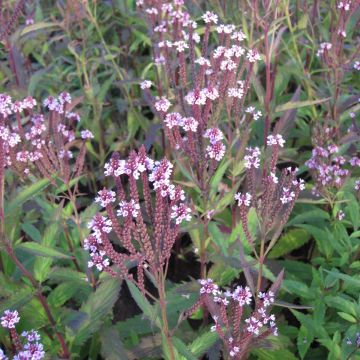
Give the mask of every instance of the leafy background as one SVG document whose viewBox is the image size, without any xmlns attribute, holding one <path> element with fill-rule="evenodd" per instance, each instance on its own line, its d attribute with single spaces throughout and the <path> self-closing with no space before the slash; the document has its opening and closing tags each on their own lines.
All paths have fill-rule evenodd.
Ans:
<svg viewBox="0 0 360 360">
<path fill-rule="evenodd" d="M 137 288 L 102 275 L 91 284 L 87 282 L 87 255 L 81 248 L 80 239 L 88 234 L 87 223 L 98 208 L 91 203 L 97 188 L 106 185 L 102 167 L 114 150 L 126 157 L 130 149 L 145 143 L 156 159 L 162 156 L 158 118 L 154 118 L 141 95 L 138 84 L 141 79 L 154 77 L 147 26 L 138 15 L 134 0 L 92 1 L 40 1 L 26 2 L 26 13 L 35 19 L 34 25 L 25 25 L 23 16 L 0 49 L 0 90 L 19 98 L 28 94 L 40 99 L 64 90 L 70 92 L 81 109 L 81 124 L 95 133 L 95 139 L 88 145 L 87 174 L 78 181 L 83 196 L 77 199 L 77 210 L 72 203 L 61 198 L 61 186 L 54 192 L 47 179 L 28 185 L 22 183 L 7 173 L 6 209 L 6 232 L 14 245 L 17 256 L 38 282 L 38 289 L 22 275 L 12 261 L 3 253 L 3 270 L 0 274 L 0 313 L 8 308 L 18 308 L 21 314 L 20 330 L 32 328 L 40 329 L 49 358 L 55 358 L 59 349 L 51 334 L 56 326 L 65 333 L 74 359 L 159 359 L 162 355 L 160 335 L 156 333 L 156 323 L 159 319 L 158 307 L 142 297 Z M 360 359 L 354 346 L 347 345 L 346 338 L 354 339 L 360 328 L 360 263 L 359 256 L 360 218 L 359 203 L 351 189 L 354 179 L 336 194 L 337 203 L 331 208 L 326 201 L 313 198 L 308 193 L 298 201 L 282 236 L 270 254 L 264 275 L 271 281 L 283 267 L 286 274 L 275 309 L 279 322 L 280 337 L 267 349 L 256 349 L 250 356 L 255 359 Z M 275 42 L 277 62 L 274 96 L 271 106 L 273 123 L 285 118 L 287 129 L 287 162 L 299 165 L 304 177 L 311 183 L 311 178 L 303 164 L 310 157 L 312 128 L 327 115 L 332 88 L 323 75 L 328 71 L 316 56 L 319 43 L 331 37 L 330 25 L 333 13 L 337 11 L 335 1 L 301 1 L 283 0 L 278 3 L 285 15 L 272 24 L 272 30 L 277 34 Z M 190 307 L 197 298 L 198 288 L 195 281 L 199 273 L 199 265 L 193 251 L 202 230 L 194 228 L 178 245 L 172 261 L 168 283 L 168 309 L 171 326 L 175 326 L 180 313 Z M 220 247 L 221 254 L 210 254 L 212 266 L 208 275 L 222 286 L 244 281 L 243 268 L 236 244 L 237 237 L 244 241 L 241 225 L 229 232 L 230 214 L 225 213 L 221 223 L 211 222 L 210 240 Z M 197 314 L 174 334 L 174 343 L 181 359 L 199 359 L 205 354 L 212 360 L 220 349 L 217 336 L 200 323 L 201 314 Z M 205 8 L 214 10 L 224 22 L 240 25 L 253 46 L 261 43 L 262 37 L 245 1 L 202 1 L 188 0 L 187 5 L 193 17 L 199 18 Z M 349 125 L 349 111 L 358 111 L 359 105 L 347 108 L 348 94 L 359 90 L 359 73 L 349 72 L 345 76 L 342 86 L 345 95 L 340 99 L 342 125 Z M 265 93 L 264 69 L 259 65 L 252 81 L 251 103 L 263 110 Z M 348 48 L 357 48 L 359 39 L 358 24 L 360 13 L 359 7 L 347 27 Z M 36 295 L 40 288 L 45 295 L 55 318 L 55 325 L 50 326 Z M 258 121 L 253 128 L 253 139 L 261 139 L 264 124 Z M 214 182 L 214 188 L 221 182 L 227 167 L 226 161 Z M 11 11 L 16 1 L 3 1 L 3 12 Z M 303 10 L 305 3 L 309 10 L 315 3 L 319 6 L 316 16 Z M 341 221 L 334 216 L 340 207 L 345 213 L 345 219 Z M 13 57 L 17 75 L 10 70 L 9 56 Z M 0 329 L 0 343 L 8 341 L 5 331 Z M 245 243 L 245 260 L 250 261 L 250 252 Z M 256 234 L 256 221 L 254 217 L 252 231 Z"/>
</svg>

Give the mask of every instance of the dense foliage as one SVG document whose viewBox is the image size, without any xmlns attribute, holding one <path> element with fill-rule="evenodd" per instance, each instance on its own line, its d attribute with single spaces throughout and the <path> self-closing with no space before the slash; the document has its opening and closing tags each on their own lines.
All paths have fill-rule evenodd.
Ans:
<svg viewBox="0 0 360 360">
<path fill-rule="evenodd" d="M 0 359 L 170 359 L 351 360 L 360 359 L 360 121 L 360 93 L 359 0 L 252 0 L 103 0 L 2 0 L 0 25 Z"/>
</svg>

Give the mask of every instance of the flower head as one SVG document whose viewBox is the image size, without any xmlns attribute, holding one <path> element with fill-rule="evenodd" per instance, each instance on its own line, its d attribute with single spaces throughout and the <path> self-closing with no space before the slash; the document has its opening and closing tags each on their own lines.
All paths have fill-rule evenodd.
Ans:
<svg viewBox="0 0 360 360">
<path fill-rule="evenodd" d="M 99 196 L 95 198 L 95 202 L 100 204 L 103 207 L 105 207 L 113 202 L 115 202 L 116 198 L 116 195 L 114 191 L 106 190 L 108 189 L 102 189 L 104 190 L 100 190 L 98 193 Z"/>
<path fill-rule="evenodd" d="M 191 209 L 188 207 L 183 203 L 180 203 L 182 204 L 172 206 L 172 210 L 171 217 L 173 219 L 175 219 L 177 225 L 181 223 L 183 220 L 190 221 L 191 219 Z"/>
<path fill-rule="evenodd" d="M 5 310 L 3 316 L 0 318 L 2 327 L 10 329 L 14 329 L 15 328 L 15 324 L 19 322 L 20 320 L 20 318 L 18 313 L 15 309 L 14 311 L 9 310 Z"/>
<path fill-rule="evenodd" d="M 117 215 L 122 217 L 126 217 L 130 216 L 134 218 L 136 218 L 140 209 L 140 205 L 135 202 L 136 201 L 132 199 L 130 202 L 122 201 L 120 202 L 119 206 L 119 210 L 117 211 Z"/>
</svg>

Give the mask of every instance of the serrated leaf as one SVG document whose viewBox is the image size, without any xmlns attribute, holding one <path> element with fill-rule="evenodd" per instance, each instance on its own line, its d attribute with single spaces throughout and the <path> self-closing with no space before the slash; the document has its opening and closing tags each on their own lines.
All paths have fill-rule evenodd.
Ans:
<svg viewBox="0 0 360 360">
<path fill-rule="evenodd" d="M 307 231 L 303 229 L 292 229 L 282 236 L 280 238 L 270 252 L 268 257 L 271 259 L 277 258 L 287 254 L 294 250 L 299 248 L 309 241 L 311 237 Z"/>
<path fill-rule="evenodd" d="M 80 311 L 85 314 L 87 314 L 87 316 L 81 324 L 74 335 L 73 345 L 78 346 L 82 344 L 95 332 L 99 330 L 107 315 L 109 314 L 118 298 L 121 286 L 121 281 L 118 279 L 109 279 L 100 284 L 100 285 L 95 292 L 90 295 L 86 302 L 81 306 Z"/>
<path fill-rule="evenodd" d="M 189 348 L 192 354 L 198 358 L 201 358 L 210 347 L 214 345 L 218 338 L 218 334 L 215 332 L 205 332 L 196 338 L 189 346 Z"/>
<path fill-rule="evenodd" d="M 128 358 L 126 351 L 122 343 L 119 333 L 115 327 L 107 328 L 102 329 L 100 334 L 101 348 L 101 354 L 105 360 L 127 360 Z"/>
<path fill-rule="evenodd" d="M 334 271 L 329 271 L 325 269 L 323 270 L 332 276 L 343 281 L 344 281 L 345 284 L 350 287 L 360 288 L 360 280 L 359 278 L 355 278 L 355 276 L 350 276 L 346 274 L 339 273 Z"/>
<path fill-rule="evenodd" d="M 28 186 L 18 193 L 14 199 L 10 201 L 8 205 L 5 209 L 5 216 L 11 216 L 14 211 L 24 203 L 36 195 L 44 190 L 50 184 L 50 180 L 48 179 L 42 179 L 35 183 L 29 186 Z"/>
<path fill-rule="evenodd" d="M 160 328 L 160 323 L 158 318 L 157 317 L 155 309 L 136 286 L 132 283 L 130 281 L 126 281 L 127 284 L 131 294 L 136 303 L 140 308 L 146 317 L 147 316 L 150 320 L 151 321 L 155 321 L 155 322 Z"/>
<path fill-rule="evenodd" d="M 18 309 L 20 308 L 31 300 L 33 296 L 33 292 L 34 291 L 29 288 L 26 287 L 22 289 L 17 291 L 16 291 L 9 297 L 0 301 L 0 314 L 2 314 L 5 310 L 10 309 Z"/>
<path fill-rule="evenodd" d="M 197 360 L 197 359 L 194 355 L 189 349 L 183 341 L 176 337 L 173 337 L 172 340 L 173 344 L 180 354 L 184 356 L 188 360 Z"/>
<path fill-rule="evenodd" d="M 51 291 L 48 297 L 48 301 L 49 305 L 55 307 L 59 307 L 72 298 L 74 294 L 76 294 L 79 290 L 78 286 L 79 285 L 74 282 L 66 282 L 61 284 Z"/>
</svg>

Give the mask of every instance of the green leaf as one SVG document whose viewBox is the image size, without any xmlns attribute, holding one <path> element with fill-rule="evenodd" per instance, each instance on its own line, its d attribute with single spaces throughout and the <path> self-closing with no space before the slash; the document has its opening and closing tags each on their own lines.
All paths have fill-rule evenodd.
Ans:
<svg viewBox="0 0 360 360">
<path fill-rule="evenodd" d="M 186 356 L 184 357 L 188 360 L 197 360 L 198 358 L 193 355 L 193 354 L 186 345 L 186 344 L 183 343 L 183 341 L 176 337 L 173 337 L 172 340 L 175 347 L 181 355 Z"/>
<path fill-rule="evenodd" d="M 127 284 L 131 294 L 136 303 L 140 308 L 146 317 L 147 316 L 151 321 L 155 321 L 157 325 L 161 328 L 159 320 L 157 317 L 156 312 L 154 308 L 145 297 L 141 292 L 132 282 L 128 281 L 126 281 Z"/>
<path fill-rule="evenodd" d="M 272 350 L 264 349 L 257 349 L 252 351 L 252 354 L 257 355 L 256 359 L 261 360 L 280 360 L 278 359 L 285 360 L 298 360 L 292 352 L 286 349 L 276 350 L 270 351 Z"/>
<path fill-rule="evenodd" d="M 88 316 L 84 318 L 82 322 L 74 335 L 73 346 L 78 346 L 84 343 L 95 332 L 100 329 L 107 315 L 109 314 L 118 298 L 121 286 L 121 281 L 118 279 L 109 279 L 100 284 L 100 285 L 95 292 L 91 294 L 86 302 L 81 306 L 80 311 Z"/>
<path fill-rule="evenodd" d="M 42 257 L 38 257 L 35 261 L 34 268 L 34 275 L 36 279 L 40 282 L 42 282 L 46 280 L 50 271 L 51 266 L 54 258 L 45 257 L 47 258 Z M 57 240 L 57 236 L 59 228 L 59 220 L 60 222 L 59 216 L 55 216 L 55 222 L 49 225 L 45 230 L 44 235 L 41 242 L 41 246 L 45 246 L 49 248 L 54 248 L 56 244 Z M 57 211 L 55 215 L 58 215 Z"/>
<path fill-rule="evenodd" d="M 278 240 L 276 244 L 271 251 L 268 256 L 270 259 L 274 259 L 280 257 L 289 253 L 294 250 L 299 248 L 309 241 L 311 237 L 307 231 L 303 229 L 292 229 L 285 234 Z"/>
<path fill-rule="evenodd" d="M 331 99 L 329 98 L 326 98 L 322 99 L 314 100 L 287 102 L 287 103 L 276 106 L 275 111 L 276 112 L 280 112 L 292 109 L 295 109 L 308 106 L 319 104 L 326 102 Z"/>
<path fill-rule="evenodd" d="M 196 338 L 189 346 L 190 352 L 199 359 L 203 355 L 204 355 L 207 350 L 217 341 L 218 337 L 217 333 L 215 332 L 206 332 Z"/>
<path fill-rule="evenodd" d="M 27 26 L 23 28 L 20 32 L 20 36 L 22 36 L 26 35 L 31 32 L 47 29 L 54 27 L 60 27 L 60 24 L 52 22 L 37 22 L 35 23 Z"/>
<path fill-rule="evenodd" d="M 15 248 L 21 250 L 22 250 L 34 255 L 39 256 L 61 259 L 72 259 L 72 257 L 66 254 L 60 249 L 54 247 L 50 247 L 33 242 L 25 242 L 27 243 L 22 243 Z"/>
<path fill-rule="evenodd" d="M 28 222 L 21 225 L 21 229 L 34 241 L 39 242 L 41 242 L 42 237 L 40 232 L 35 226 Z"/>
<path fill-rule="evenodd" d="M 40 193 L 50 184 L 50 180 L 48 179 L 43 179 L 27 187 L 17 194 L 17 195 L 9 204 L 5 209 L 5 216 L 11 216 L 14 211 L 15 210 L 31 198 Z"/>
<path fill-rule="evenodd" d="M 227 256 L 228 239 L 228 235 L 222 233 L 216 223 L 212 221 L 213 222 L 210 222 L 208 227 L 212 241 L 220 248 L 223 254 L 223 255 Z"/>
<path fill-rule="evenodd" d="M 356 310 L 357 306 L 356 304 L 348 300 L 343 297 L 344 295 L 333 297 L 335 296 L 329 296 L 325 298 L 325 302 L 328 306 L 339 310 L 344 311 L 354 316 L 358 315 L 357 314 Z"/>
<path fill-rule="evenodd" d="M 124 360 L 128 359 L 126 352 L 121 339 L 119 333 L 115 327 L 108 328 L 103 328 L 100 333 L 101 349 L 101 354 L 105 360 L 120 360 L 118 359 Z"/>
<path fill-rule="evenodd" d="M 226 160 L 228 161 L 223 161 L 219 167 L 217 169 L 215 173 L 212 177 L 210 183 L 210 197 L 216 194 L 218 190 L 218 186 L 222 179 L 230 163 L 230 160 Z"/>
<path fill-rule="evenodd" d="M 314 339 L 314 336 L 311 329 L 309 329 L 303 325 L 301 325 L 297 339 L 297 346 L 301 359 L 305 359 L 304 358 L 312 343 Z"/>
<path fill-rule="evenodd" d="M 73 297 L 79 290 L 78 286 L 79 285 L 74 282 L 66 282 L 61 284 L 51 291 L 47 299 L 50 306 L 57 307 L 59 307 L 63 305 Z"/>
<path fill-rule="evenodd" d="M 333 271 L 329 271 L 324 269 L 324 271 L 336 278 L 344 281 L 345 284 L 350 287 L 360 288 L 360 280 L 359 278 L 355 278 L 355 276 L 351 276 Z"/>
<path fill-rule="evenodd" d="M 331 237 L 331 233 L 327 232 L 326 229 L 324 230 L 312 225 L 302 224 L 298 224 L 300 225 L 296 225 L 296 226 L 306 230 L 307 231 L 314 237 L 316 241 L 320 251 L 328 258 L 330 258 L 333 252 L 333 248 L 329 246 L 329 237 Z"/>
<path fill-rule="evenodd" d="M 355 319 L 352 315 L 342 312 L 338 312 L 338 315 L 342 318 L 349 322 L 353 323 L 357 323 L 356 317 Z"/>
<path fill-rule="evenodd" d="M 289 292 L 299 296 L 303 298 L 312 298 L 314 294 L 310 292 L 308 287 L 303 283 L 299 281 L 293 280 L 284 280 L 283 283 L 283 289 L 287 290 Z"/>
<path fill-rule="evenodd" d="M 29 302 L 32 299 L 33 295 L 33 290 L 27 287 L 23 287 L 25 288 L 18 290 L 12 292 L 14 293 L 9 297 L 0 301 L 0 314 L 2 314 L 5 310 L 10 309 L 18 309 Z"/>
</svg>

